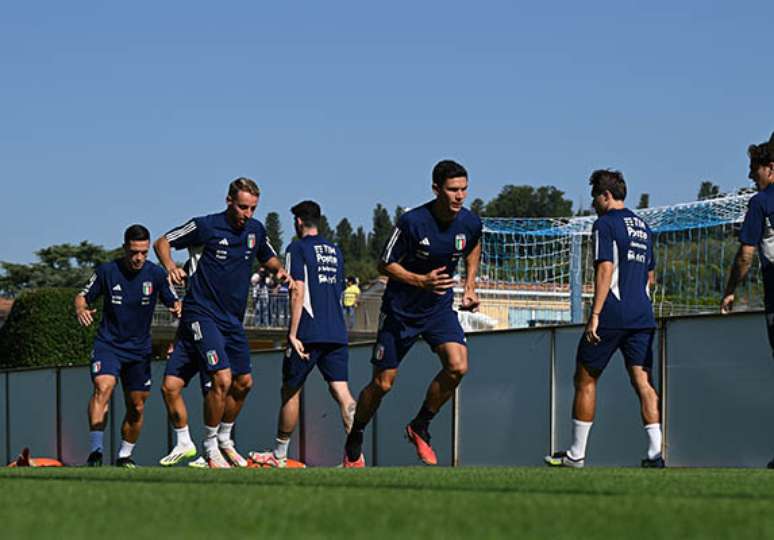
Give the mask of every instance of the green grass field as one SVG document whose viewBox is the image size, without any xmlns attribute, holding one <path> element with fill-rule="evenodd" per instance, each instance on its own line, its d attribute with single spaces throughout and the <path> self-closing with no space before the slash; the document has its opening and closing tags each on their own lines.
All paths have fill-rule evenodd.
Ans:
<svg viewBox="0 0 774 540">
<path fill-rule="evenodd" d="M 249 538 L 283 537 L 397 538 L 406 537 L 437 538 L 459 537 L 660 539 L 665 538 L 774 538 L 774 471 L 758 470 L 677 469 L 657 470 L 593 468 L 582 470 L 553 470 L 537 468 L 378 468 L 362 470 L 313 469 L 303 470 L 239 470 L 223 471 L 147 468 L 131 471 L 106 467 L 101 469 L 0 469 L 0 538 L 157 538 Z"/>
</svg>

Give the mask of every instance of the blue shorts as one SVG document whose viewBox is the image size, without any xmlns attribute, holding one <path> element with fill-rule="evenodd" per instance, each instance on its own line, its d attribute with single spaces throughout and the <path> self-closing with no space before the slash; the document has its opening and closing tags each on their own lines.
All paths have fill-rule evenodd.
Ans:
<svg viewBox="0 0 774 540">
<path fill-rule="evenodd" d="M 206 393 L 211 385 L 211 373 L 224 369 L 230 369 L 235 376 L 250 373 L 252 369 L 249 345 L 243 329 L 222 330 L 210 319 L 198 317 L 192 318 L 180 322 L 174 350 L 167 363 L 165 376 L 174 376 L 183 380 L 187 386 L 191 378 L 199 372 L 202 391 Z"/>
<path fill-rule="evenodd" d="M 125 392 L 138 391 L 150 391 L 152 383 L 151 376 L 151 362 L 150 355 L 134 357 L 128 355 L 117 349 L 99 341 L 95 341 L 91 357 L 91 366 L 90 370 L 92 381 L 98 376 L 105 375 L 110 375 L 120 380 Z"/>
<path fill-rule="evenodd" d="M 586 340 L 585 335 L 581 337 L 577 351 L 576 361 L 593 370 L 600 373 L 604 370 L 615 352 L 620 349 L 622 353 L 627 366 L 640 366 L 649 371 L 653 368 L 653 354 L 652 347 L 655 331 L 654 329 L 598 329 L 597 333 L 602 340 L 594 346 Z"/>
<path fill-rule="evenodd" d="M 440 345 L 451 342 L 466 345 L 465 336 L 455 311 L 450 309 L 444 310 L 425 319 L 415 320 L 404 319 L 391 314 L 381 313 L 379 327 L 371 362 L 377 370 L 392 369 L 397 368 L 402 360 L 420 336 L 424 339 L 433 350 Z"/>
<path fill-rule="evenodd" d="M 342 344 L 321 343 L 304 345 L 310 356 L 309 360 L 302 359 L 292 347 L 288 346 L 283 362 L 283 382 L 286 387 L 294 389 L 302 387 L 308 375 L 316 365 L 327 382 L 342 381 L 348 381 L 348 346 Z"/>
</svg>

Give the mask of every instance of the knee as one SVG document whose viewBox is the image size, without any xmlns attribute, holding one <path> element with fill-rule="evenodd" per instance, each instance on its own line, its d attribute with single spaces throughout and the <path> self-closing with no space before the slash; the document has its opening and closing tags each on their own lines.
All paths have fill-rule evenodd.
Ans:
<svg viewBox="0 0 774 540">
<path fill-rule="evenodd" d="M 246 396 L 249 392 L 253 386 L 253 382 L 252 377 L 248 375 L 240 377 L 234 379 L 232 387 L 234 393 L 241 396 Z"/>
<path fill-rule="evenodd" d="M 93 394 L 96 400 L 101 403 L 107 403 L 111 396 L 115 385 L 108 382 L 100 382 L 94 384 L 94 392 Z"/>
<path fill-rule="evenodd" d="M 386 377 L 377 377 L 372 381 L 371 385 L 374 390 L 381 395 L 385 395 L 391 390 L 393 383 L 393 379 Z"/>
<path fill-rule="evenodd" d="M 165 380 L 163 383 L 161 388 L 162 394 L 165 398 L 173 398 L 179 396 L 182 388 L 178 384 L 168 380 Z"/>
<path fill-rule="evenodd" d="M 455 379 L 460 379 L 466 375 L 468 371 L 468 365 L 467 358 L 463 358 L 458 361 L 451 364 L 445 369 L 450 376 Z"/>
<path fill-rule="evenodd" d="M 131 419 L 135 420 L 139 419 L 143 416 L 144 410 L 144 402 L 140 400 L 136 400 L 131 402 L 127 408 L 127 416 Z"/>
<path fill-rule="evenodd" d="M 214 373 L 212 377 L 212 389 L 220 393 L 224 393 L 228 392 L 232 384 L 232 380 L 231 373 L 227 370 L 221 370 Z"/>
</svg>

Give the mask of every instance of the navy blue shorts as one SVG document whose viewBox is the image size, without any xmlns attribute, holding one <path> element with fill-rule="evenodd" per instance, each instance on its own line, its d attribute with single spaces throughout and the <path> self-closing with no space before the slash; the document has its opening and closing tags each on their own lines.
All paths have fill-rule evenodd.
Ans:
<svg viewBox="0 0 774 540">
<path fill-rule="evenodd" d="M 283 362 L 283 383 L 289 388 L 296 389 L 302 387 L 307 377 L 316 365 L 327 382 L 342 381 L 348 381 L 348 346 L 340 344 L 322 343 L 318 344 L 305 344 L 305 349 L 310 355 L 309 360 L 302 359 L 292 347 L 288 346 Z"/>
<path fill-rule="evenodd" d="M 91 374 L 92 382 L 97 376 L 110 375 L 120 380 L 124 391 L 150 391 L 152 383 L 151 376 L 151 361 L 150 356 L 131 358 L 115 348 L 95 340 L 91 358 Z"/>
<path fill-rule="evenodd" d="M 417 320 L 403 319 L 394 315 L 382 313 L 380 319 L 379 328 L 371 361 L 374 366 L 380 370 L 397 368 L 402 360 L 420 336 L 424 339 L 433 350 L 440 345 L 451 342 L 466 345 L 465 336 L 455 311 L 445 310 L 425 319 Z"/>
<path fill-rule="evenodd" d="M 594 346 L 586 340 L 585 335 L 581 337 L 577 351 L 576 361 L 593 370 L 601 373 L 606 367 L 614 353 L 620 348 L 627 366 L 640 366 L 649 371 L 653 368 L 653 354 L 652 347 L 655 331 L 654 329 L 598 329 L 597 333 L 602 340 Z"/>
<path fill-rule="evenodd" d="M 181 322 L 174 350 L 167 363 L 165 375 L 174 376 L 183 380 L 187 386 L 191 378 L 199 372 L 202 391 L 206 393 L 211 385 L 211 373 L 224 369 L 230 369 L 235 376 L 252 372 L 249 344 L 243 329 L 222 330 L 209 318 L 192 318 Z"/>
</svg>

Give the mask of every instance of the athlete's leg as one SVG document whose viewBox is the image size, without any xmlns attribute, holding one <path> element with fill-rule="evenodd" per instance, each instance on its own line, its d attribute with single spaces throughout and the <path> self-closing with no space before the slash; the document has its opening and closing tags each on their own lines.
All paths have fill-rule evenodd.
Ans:
<svg viewBox="0 0 774 540">
<path fill-rule="evenodd" d="M 350 392 L 347 381 L 329 381 L 329 391 L 334 400 L 338 403 L 343 424 L 347 433 L 351 430 L 356 407 L 356 403 Z"/>
<path fill-rule="evenodd" d="M 93 392 L 88 404 L 88 416 L 90 431 L 103 431 L 105 426 L 110 399 L 117 382 L 116 377 L 112 375 L 99 375 L 94 378 L 93 383 Z"/>
<path fill-rule="evenodd" d="M 211 378 L 211 386 L 204 396 L 204 420 L 205 426 L 217 428 L 223 419 L 226 405 L 226 399 L 232 383 L 232 377 L 230 368 L 224 368 L 209 374 Z"/>
<path fill-rule="evenodd" d="M 183 389 L 185 386 L 185 380 L 179 377 L 170 375 L 166 375 L 162 385 L 162 392 L 168 415 L 170 422 L 175 429 L 183 428 L 188 426 L 188 418 L 187 409 L 182 394 Z"/>
<path fill-rule="evenodd" d="M 124 393 L 124 397 L 126 408 L 126 412 L 123 421 L 121 431 L 123 440 L 132 444 L 136 444 L 141 431 L 144 419 L 144 405 L 150 393 L 149 391 L 129 391 Z"/>
<path fill-rule="evenodd" d="M 596 388 L 599 374 L 591 371 L 581 362 L 576 364 L 576 371 L 574 377 L 574 383 L 575 391 L 573 403 L 573 418 L 583 422 L 593 422 L 595 414 L 596 398 Z"/>
<path fill-rule="evenodd" d="M 223 417 L 223 422 L 230 423 L 234 423 L 242 408 L 246 398 L 253 384 L 253 380 L 250 373 L 236 374 L 232 377 L 232 382 L 225 399 L 225 407 Z"/>
<path fill-rule="evenodd" d="M 352 427 L 346 439 L 345 448 L 346 457 L 349 462 L 355 462 L 359 460 L 362 453 L 363 436 L 365 428 L 379 407 L 383 398 L 391 389 L 398 372 L 397 367 L 388 369 L 381 369 L 375 365 L 372 380 L 364 387 L 359 396 L 357 403 Z"/>
<path fill-rule="evenodd" d="M 659 397 L 657 392 L 652 384 L 651 373 L 641 366 L 631 365 L 628 368 L 631 383 L 640 400 L 641 408 L 641 416 L 644 425 L 660 423 Z"/>
<path fill-rule="evenodd" d="M 423 406 L 432 413 L 436 413 L 453 394 L 455 390 L 468 370 L 468 354 L 467 347 L 459 343 L 451 342 L 438 345 L 435 349 L 442 363 L 442 368 L 429 385 Z"/>
</svg>

